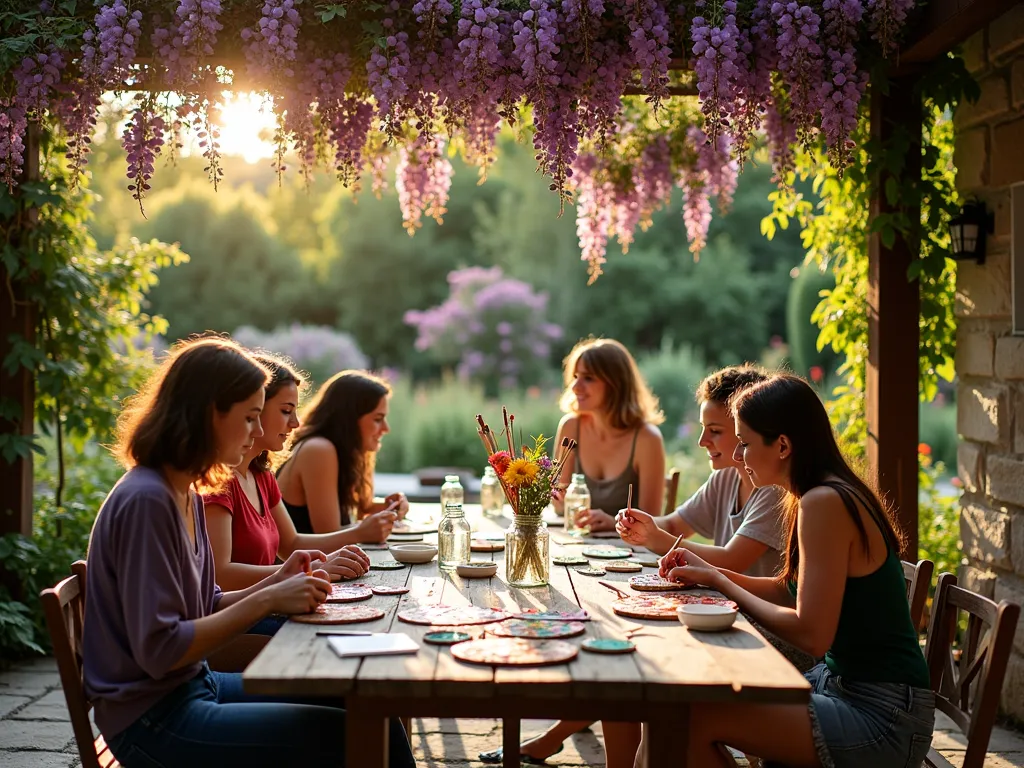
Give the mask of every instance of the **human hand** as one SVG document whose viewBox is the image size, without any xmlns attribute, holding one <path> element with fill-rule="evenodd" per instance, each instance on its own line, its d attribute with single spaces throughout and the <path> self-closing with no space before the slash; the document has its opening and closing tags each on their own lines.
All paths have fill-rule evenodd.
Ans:
<svg viewBox="0 0 1024 768">
<path fill-rule="evenodd" d="M 386 509 L 395 512 L 398 520 L 404 519 L 408 513 L 410 506 L 407 498 L 404 493 L 396 493 L 388 495 L 385 499 Z"/>
<path fill-rule="evenodd" d="M 314 567 L 318 567 L 328 574 L 330 580 L 348 580 L 356 578 L 366 573 L 369 568 L 369 558 L 357 546 L 349 545 L 327 556 L 324 562 L 314 561 Z"/>
<path fill-rule="evenodd" d="M 394 524 L 397 518 L 397 513 L 389 510 L 370 514 L 358 523 L 357 532 L 361 543 L 383 543 L 391 533 Z"/>
<path fill-rule="evenodd" d="M 599 509 L 586 509 L 580 510 L 576 513 L 575 522 L 578 527 L 587 528 L 592 532 L 607 531 L 612 531 L 615 527 L 615 519 L 604 511 Z"/>
<path fill-rule="evenodd" d="M 659 560 L 659 574 L 667 580 L 685 584 L 695 584 L 714 588 L 722 576 L 719 570 L 685 548 L 678 548 L 671 551 Z"/>
<path fill-rule="evenodd" d="M 628 543 L 643 546 L 647 546 L 659 529 L 653 517 L 644 511 L 634 508 L 620 510 L 615 518 L 615 528 L 622 539 Z"/>
<path fill-rule="evenodd" d="M 317 567 L 321 567 L 327 555 L 317 550 L 294 550 L 273 576 L 275 584 L 301 574 L 309 574 L 313 569 L 315 562 Z"/>
<path fill-rule="evenodd" d="M 313 611 L 328 598 L 331 588 L 327 573 L 319 569 L 312 575 L 304 573 L 292 576 L 266 588 L 266 593 L 269 599 L 268 612 L 290 615 L 308 613 Z"/>
</svg>

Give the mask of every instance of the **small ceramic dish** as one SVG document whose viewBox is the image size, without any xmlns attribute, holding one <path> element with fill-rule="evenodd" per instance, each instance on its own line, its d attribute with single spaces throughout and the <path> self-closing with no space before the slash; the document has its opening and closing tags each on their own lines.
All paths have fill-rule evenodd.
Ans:
<svg viewBox="0 0 1024 768">
<path fill-rule="evenodd" d="M 494 576 L 497 572 L 497 563 L 492 561 L 471 561 L 470 563 L 456 566 L 456 570 L 459 575 L 465 578 L 488 578 Z"/>
<path fill-rule="evenodd" d="M 684 604 L 677 609 L 677 614 L 680 622 L 692 630 L 699 631 L 723 631 L 729 629 L 734 624 L 737 614 L 737 609 L 724 606 L 703 604 Z"/>
<path fill-rule="evenodd" d="M 438 551 L 436 545 L 425 543 L 405 543 L 403 544 L 395 544 L 390 547 L 390 552 L 394 559 L 402 563 L 413 564 L 426 563 L 431 561 L 437 555 Z"/>
</svg>

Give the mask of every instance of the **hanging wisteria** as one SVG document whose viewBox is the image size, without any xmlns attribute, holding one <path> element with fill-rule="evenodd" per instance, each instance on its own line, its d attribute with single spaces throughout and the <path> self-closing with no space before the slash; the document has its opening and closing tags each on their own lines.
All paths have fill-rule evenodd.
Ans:
<svg viewBox="0 0 1024 768">
<path fill-rule="evenodd" d="M 94 3 L 27 0 L 0 21 L 5 42 L 0 55 L 0 179 L 13 190 L 25 165 L 25 134 L 30 122 L 53 119 L 66 135 L 70 165 L 77 173 L 85 162 L 102 93 L 137 94 L 123 133 L 129 191 L 142 203 L 151 185 L 157 154 L 178 150 L 184 128 L 196 133 L 214 185 L 222 178 L 218 129 L 210 114 L 223 89 L 263 90 L 277 115 L 275 168 L 283 174 L 286 156 L 294 156 L 307 179 L 317 166 L 329 166 L 346 187 L 357 187 L 366 171 L 380 190 L 389 153 L 398 156 L 396 188 L 409 234 L 421 226 L 423 215 L 442 220 L 450 184 L 449 144 L 483 172 L 492 160 L 500 124 L 531 120 L 537 164 L 561 202 L 575 202 L 581 250 L 594 278 L 600 273 L 610 238 L 626 250 L 654 212 L 670 202 L 673 187 L 681 188 L 685 228 L 695 257 L 705 244 L 713 201 L 727 206 L 755 135 L 764 131 L 777 180 L 784 184 L 797 147 L 821 142 L 839 171 L 850 162 L 858 111 L 870 68 L 895 51 L 913 0 L 353 0 L 341 4 L 300 0 L 98 0 Z"/>
</svg>

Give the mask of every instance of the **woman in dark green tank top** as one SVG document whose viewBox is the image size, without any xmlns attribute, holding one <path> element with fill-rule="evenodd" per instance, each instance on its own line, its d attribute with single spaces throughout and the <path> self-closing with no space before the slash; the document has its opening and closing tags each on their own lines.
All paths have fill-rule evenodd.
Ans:
<svg viewBox="0 0 1024 768">
<path fill-rule="evenodd" d="M 661 573 L 668 578 L 711 586 L 739 603 L 742 610 L 784 640 L 824 661 L 805 674 L 811 686 L 811 706 L 789 705 L 711 706 L 694 712 L 688 757 L 696 765 L 720 765 L 715 744 L 723 743 L 773 762 L 789 765 L 889 768 L 920 765 L 930 745 L 934 718 L 934 697 L 929 688 L 929 675 L 911 619 L 899 554 L 902 538 L 890 511 L 846 462 L 836 442 L 826 410 L 811 385 L 797 376 L 778 374 L 737 394 L 732 402 L 739 442 L 737 454 L 756 485 L 778 485 L 787 491 L 788 544 L 783 572 L 779 578 L 754 578 L 714 568 L 683 548 L 663 558 Z"/>
</svg>

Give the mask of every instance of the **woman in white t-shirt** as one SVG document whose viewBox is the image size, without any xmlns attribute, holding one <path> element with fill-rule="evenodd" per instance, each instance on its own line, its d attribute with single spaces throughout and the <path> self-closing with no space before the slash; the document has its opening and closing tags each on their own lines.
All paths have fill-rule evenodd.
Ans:
<svg viewBox="0 0 1024 768">
<path fill-rule="evenodd" d="M 669 516 L 655 517 L 639 509 L 620 510 L 616 518 L 616 529 L 623 540 L 630 544 L 644 546 L 661 555 L 667 552 L 679 535 L 688 538 L 698 534 L 712 540 L 713 544 L 688 543 L 687 547 L 708 562 L 718 567 L 755 576 L 773 576 L 778 570 L 785 545 L 785 532 L 781 523 L 781 490 L 774 486 L 756 488 L 741 464 L 732 459 L 737 441 L 733 420 L 728 403 L 733 394 L 766 378 L 766 374 L 755 366 L 745 365 L 722 369 L 704 379 L 697 390 L 702 430 L 699 444 L 707 453 L 713 471 L 708 480 Z"/>
</svg>

